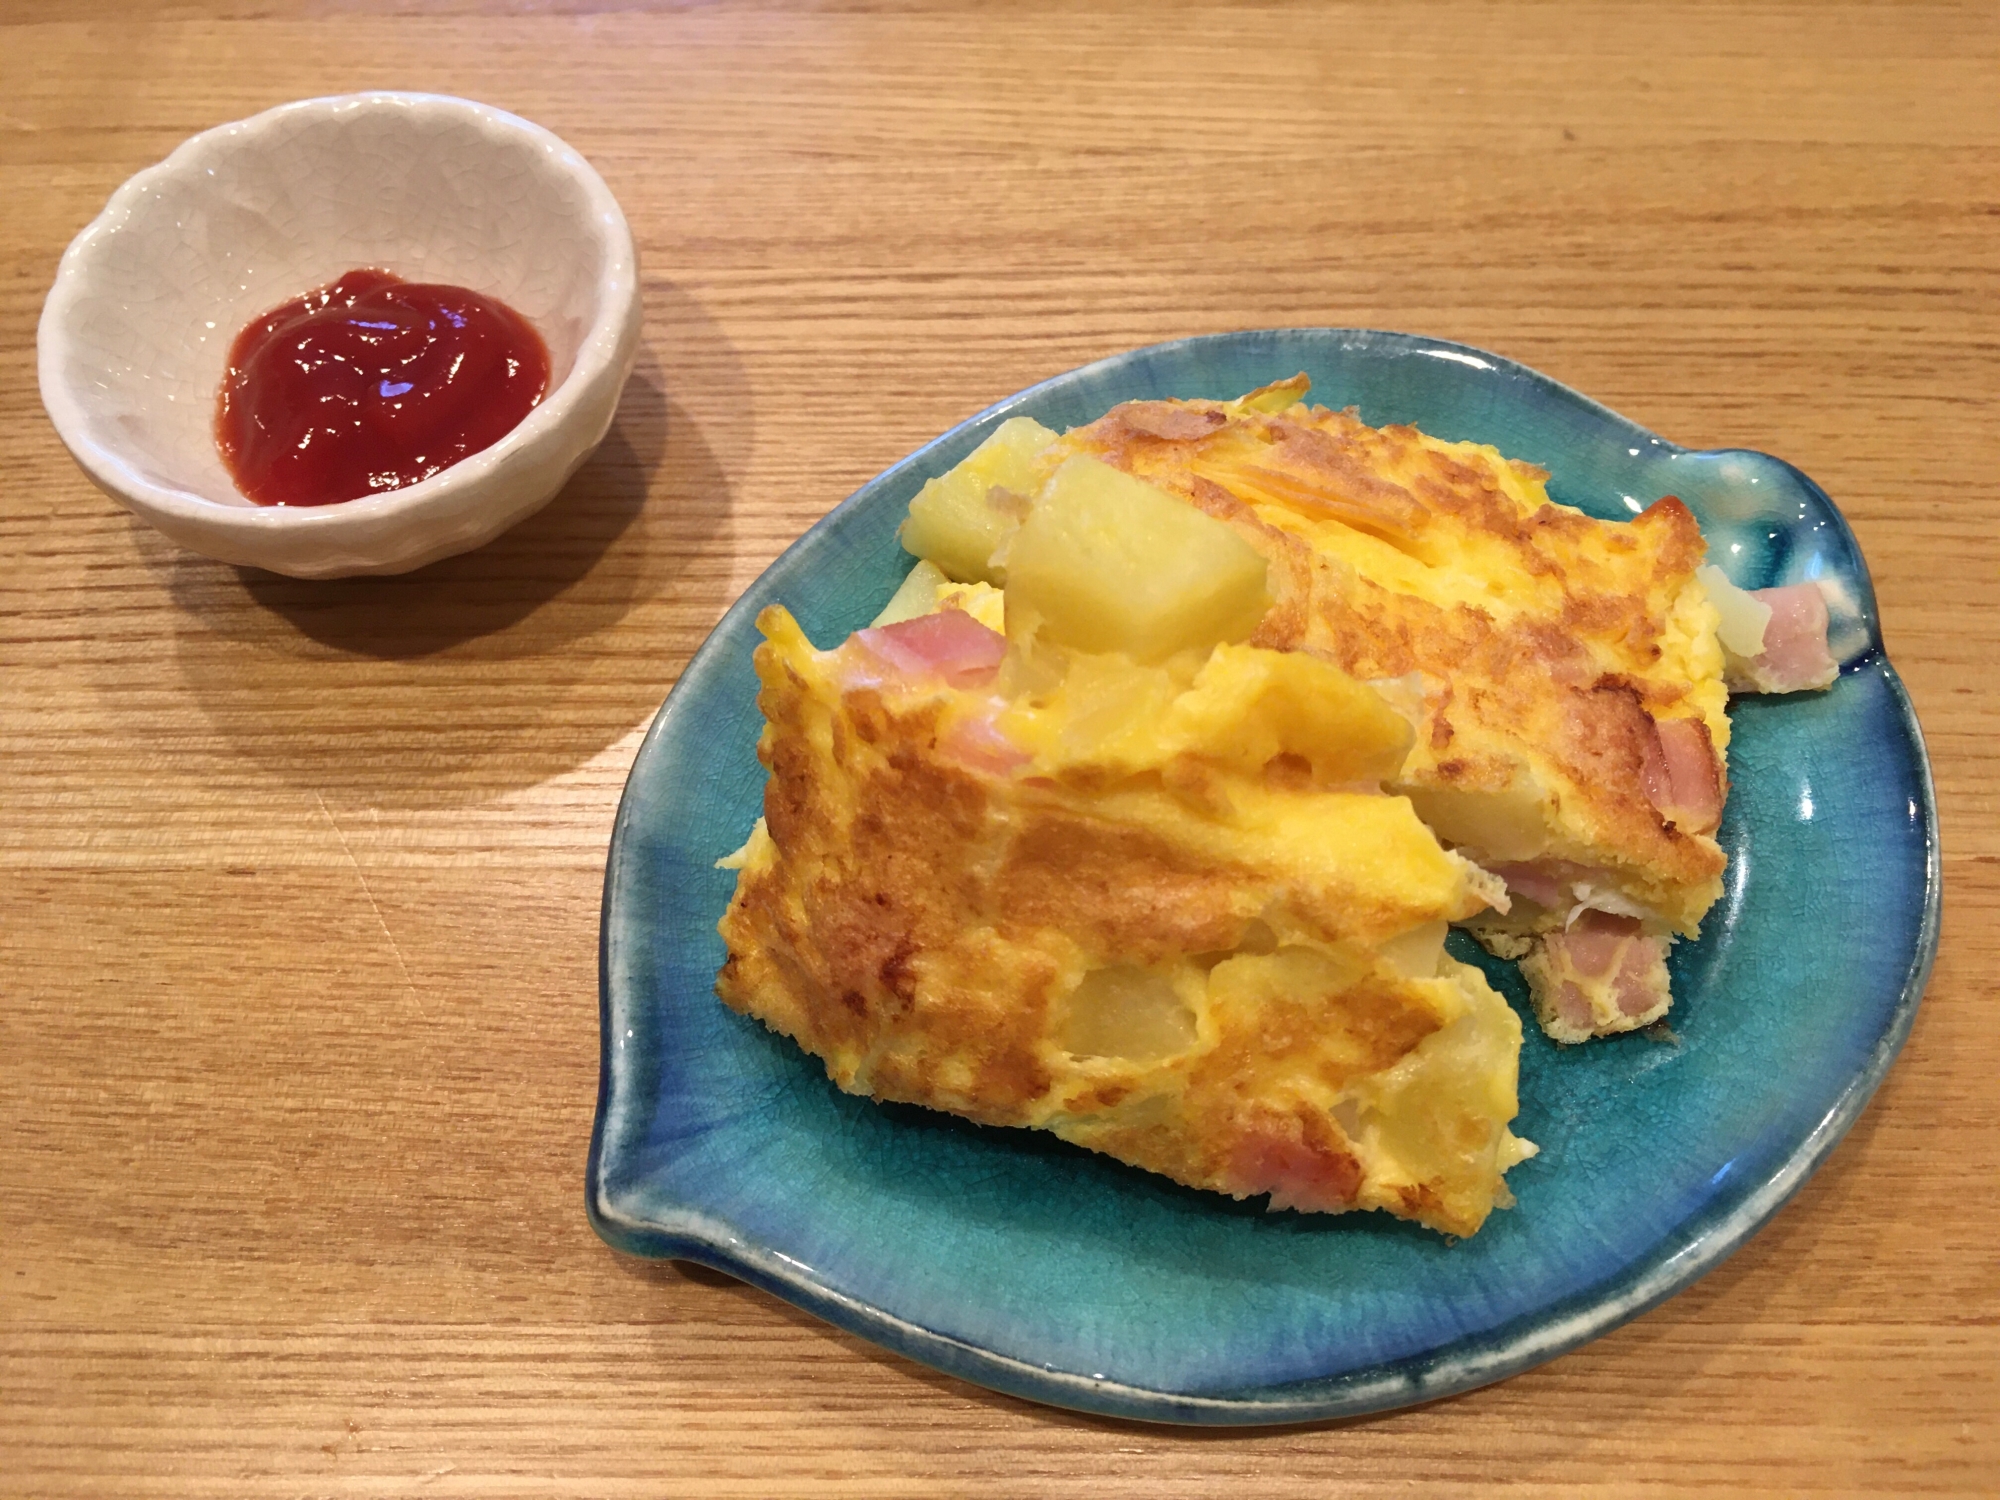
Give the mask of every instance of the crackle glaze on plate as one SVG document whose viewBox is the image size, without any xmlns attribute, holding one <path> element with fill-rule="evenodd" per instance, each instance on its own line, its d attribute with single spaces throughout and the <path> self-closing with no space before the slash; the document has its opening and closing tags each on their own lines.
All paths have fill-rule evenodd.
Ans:
<svg viewBox="0 0 2000 1500">
<path fill-rule="evenodd" d="M 913 1359 L 1014 1395 L 1102 1413 L 1180 1423 L 1273 1423 L 1359 1414 L 1456 1393 L 1529 1368 L 1642 1312 L 1712 1268 L 1768 1219 L 1832 1149 L 1874 1091 L 1908 1031 L 1937 943 L 1939 869 L 1930 773 L 1912 707 L 1881 649 L 1869 577 L 1847 525 L 1813 482 L 1780 460 L 1745 451 L 1683 451 L 1533 371 L 1477 350 L 1407 335 L 1307 328 L 1224 335 L 1142 349 L 1054 378 L 984 412 L 883 473 L 811 530 L 744 595 L 689 665 L 637 755 L 611 840 L 602 931 L 602 1082 L 586 1190 L 592 1224 L 620 1250 L 707 1262 Z M 868 621 L 911 564 L 894 537 L 912 495 L 1013 414 L 1067 429 L 1128 398 L 1229 396 L 1305 369 L 1316 400 L 1453 439 L 1473 438 L 1548 467 L 1552 497 L 1600 516 L 1629 515 L 1663 494 L 1679 494 L 1703 522 L 1714 560 L 1748 588 L 1817 577 L 1830 587 L 1842 676 L 1827 694 L 1736 703 L 1724 843 L 1730 874 L 1700 940 L 1673 953 L 1675 1043 L 1637 1034 L 1559 1050 L 1527 1022 L 1516 1128 L 1543 1149 L 1509 1176 L 1519 1204 L 1461 1244 L 1379 1215 L 1300 1216 L 1198 1193 L 1032 1132 L 978 1128 L 947 1116 L 841 1095 L 812 1058 L 716 1001 L 711 982 L 724 953 L 714 929 L 735 880 L 713 862 L 739 845 L 761 808 L 753 616 L 782 601 L 823 646 Z M 1454 951 L 1483 965 L 1526 1017 L 1519 978 L 1454 935 Z"/>
</svg>

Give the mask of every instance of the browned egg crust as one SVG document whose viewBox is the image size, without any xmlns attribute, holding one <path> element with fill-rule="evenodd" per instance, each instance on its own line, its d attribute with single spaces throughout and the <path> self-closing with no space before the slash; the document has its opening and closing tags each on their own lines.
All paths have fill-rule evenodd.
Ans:
<svg viewBox="0 0 2000 1500">
<path fill-rule="evenodd" d="M 721 929 L 730 953 L 716 984 L 723 1001 L 797 1040 L 847 1090 L 944 1109 L 988 1125 L 1040 1127 L 1186 1184 L 1308 1209 L 1382 1208 L 1452 1234 L 1470 1234 L 1508 1196 L 1500 1173 L 1532 1150 L 1511 1136 L 1519 1023 L 1476 972 L 1442 959 L 1451 976 L 1411 981 L 1371 959 L 1374 945 L 1442 913 L 1370 900 L 1363 883 L 1317 898 L 1252 865 L 1220 862 L 1157 832 L 1102 814 L 1085 787 L 1004 783 L 960 768 L 939 752 L 938 702 L 895 705 L 867 687 L 829 695 L 768 642 L 757 654 L 764 687 L 767 857 L 747 863 Z M 1178 1059 L 1077 1059 L 1063 1049 L 1064 1003 L 1081 974 L 1105 965 L 1197 968 L 1274 946 L 1266 917 L 1339 958 L 1299 972 L 1339 973 L 1321 989 L 1207 1007 L 1203 1040 Z M 1412 1173 L 1349 1136 L 1331 1102 L 1399 1064 L 1456 1020 L 1463 1098 L 1446 1089 L 1404 1112 L 1395 1163 L 1427 1162 Z"/>
<path fill-rule="evenodd" d="M 1642 769 L 1653 721 L 1686 716 L 1703 721 L 1720 764 L 1728 733 L 1718 654 L 1712 672 L 1692 673 L 1671 639 L 1674 614 L 1706 552 L 1696 521 L 1678 498 L 1661 499 L 1627 522 L 1603 522 L 1545 500 L 1546 472 L 1475 445 L 1442 443 L 1408 426 L 1368 427 L 1353 413 L 1297 404 L 1276 414 L 1204 402 L 1137 402 L 1121 406 L 1062 440 L 1174 493 L 1235 527 L 1267 556 L 1275 600 L 1252 644 L 1318 653 L 1364 681 L 1421 673 L 1427 684 L 1416 746 L 1398 784 L 1422 792 L 1501 793 L 1530 776 L 1552 797 L 1549 854 L 1610 869 L 1671 928 L 1689 936 L 1719 893 L 1725 857 L 1709 829 L 1683 830 L 1649 801 Z M 1359 533 L 1415 564 L 1396 577 L 1366 561 L 1381 549 L 1316 547 L 1317 536 Z M 1466 579 L 1494 580 L 1492 605 L 1467 600 Z M 1533 580 L 1533 589 L 1508 589 L 1507 577 Z"/>
</svg>

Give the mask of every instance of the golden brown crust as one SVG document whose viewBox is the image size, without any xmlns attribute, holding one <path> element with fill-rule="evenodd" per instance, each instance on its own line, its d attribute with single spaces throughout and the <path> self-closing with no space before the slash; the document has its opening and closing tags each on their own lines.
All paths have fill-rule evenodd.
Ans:
<svg viewBox="0 0 2000 1500">
<path fill-rule="evenodd" d="M 1410 427 L 1369 428 L 1352 413 L 1298 405 L 1278 415 L 1195 402 L 1204 421 L 1172 430 L 1155 416 L 1139 429 L 1116 409 L 1063 440 L 1156 483 L 1237 527 L 1269 560 L 1276 604 L 1254 640 L 1272 648 L 1314 651 L 1365 681 L 1422 673 L 1427 689 L 1417 745 L 1402 779 L 1412 790 L 1533 790 L 1548 801 L 1549 852 L 1596 868 L 1671 927 L 1690 934 L 1719 892 L 1724 856 L 1712 836 L 1687 832 L 1651 802 L 1642 770 L 1654 720 L 1691 716 L 1703 721 L 1718 752 L 1728 742 L 1718 647 L 1689 626 L 1690 611 L 1706 607 L 1692 574 L 1705 552 L 1698 525 L 1681 501 L 1668 496 L 1625 523 L 1602 522 L 1546 500 L 1543 471 L 1474 445 L 1441 443 Z"/>
<path fill-rule="evenodd" d="M 1437 978 L 1406 980 L 1371 956 L 1370 943 L 1463 910 L 1459 884 L 1440 885 L 1420 910 L 1394 891 L 1370 891 L 1395 849 L 1356 849 L 1350 874 L 1273 866 L 1251 840 L 1228 858 L 1229 824 L 1155 786 L 1087 789 L 966 769 L 948 757 L 950 692 L 900 697 L 841 683 L 833 653 L 813 657 L 784 618 L 757 655 L 768 727 L 761 752 L 772 772 L 763 830 L 746 850 L 736 895 L 720 925 L 730 954 L 716 980 L 719 995 L 819 1055 L 842 1088 L 953 1111 L 986 1124 L 1038 1126 L 1188 1184 L 1316 1211 L 1376 1206 L 1464 1235 L 1506 1194 L 1500 1176 L 1522 1149 L 1509 1133 L 1519 1024 L 1476 975 L 1444 960 Z M 1446 1082 L 1423 1105 L 1478 1141 L 1471 1154 L 1392 1152 L 1351 1137 L 1330 1111 L 1403 1068 L 1443 1068 Z M 1141 976 L 1171 1040 L 1127 1055 L 1071 1050 L 1083 980 L 1108 969 Z M 1478 1069 L 1466 1074 L 1464 1044 L 1431 1059 L 1424 1043 L 1447 1026 L 1476 1029 Z M 1432 862 L 1446 859 L 1405 809 L 1395 837 L 1420 840 Z M 1328 794 L 1297 791 L 1301 808 Z M 1390 798 L 1344 798 L 1390 808 Z"/>
<path fill-rule="evenodd" d="M 1036 805 L 1030 801 L 995 875 L 990 895 L 1002 932 L 1061 927 L 1087 951 L 1145 964 L 1176 954 L 1225 950 L 1236 946 L 1254 912 L 1245 911 L 1244 890 L 1253 878 L 1249 871 L 1202 859 L 1147 832 Z"/>
</svg>

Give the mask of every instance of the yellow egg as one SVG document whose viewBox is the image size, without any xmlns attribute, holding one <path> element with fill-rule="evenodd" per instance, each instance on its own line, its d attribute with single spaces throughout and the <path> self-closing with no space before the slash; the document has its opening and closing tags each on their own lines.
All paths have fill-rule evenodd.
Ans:
<svg viewBox="0 0 2000 1500">
<path fill-rule="evenodd" d="M 1232 645 L 1160 667 L 1074 652 L 1041 664 L 1035 691 L 1000 692 L 1008 672 L 962 686 L 878 652 L 870 631 L 831 651 L 816 652 L 782 609 L 761 618 L 766 819 L 737 861 L 740 883 L 721 928 L 729 949 L 718 992 L 820 1057 L 841 1088 L 951 1111 L 988 1124 L 1038 1127 L 1193 1186 L 1319 1212 L 1375 1207 L 1463 1236 L 1508 1198 L 1502 1174 L 1533 1149 L 1512 1134 L 1520 1024 L 1480 974 L 1442 953 L 1443 924 L 1483 908 L 1498 886 L 1438 843 L 1404 798 L 1381 790 L 1410 743 L 1409 725 L 1371 690 L 1325 662 Z"/>
</svg>

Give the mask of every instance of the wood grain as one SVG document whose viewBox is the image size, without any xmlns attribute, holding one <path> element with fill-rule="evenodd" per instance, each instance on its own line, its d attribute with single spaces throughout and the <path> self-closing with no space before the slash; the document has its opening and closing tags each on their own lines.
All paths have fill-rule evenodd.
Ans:
<svg viewBox="0 0 2000 1500">
<path fill-rule="evenodd" d="M 1985 5 L 733 6 L 14 2 L 0 26 L 0 714 L 0 1494 L 101 1496 L 1376 1493 L 1990 1493 L 2000 1470 L 2000 1027 L 2000 487 L 2000 13 Z M 1763 1235 L 1688 1293 L 1579 1352 L 1465 1398 L 1353 1423 L 1248 1434 L 1178 1433 L 1042 1410 L 928 1373 L 718 1276 L 618 1258 L 584 1224 L 580 1179 L 596 1085 L 595 937 L 604 846 L 623 776 L 649 716 L 721 609 L 810 521 L 919 442 L 1029 382 L 1126 347 L 1186 333 L 1294 323 L 1404 327 L 1516 356 L 1684 444 L 1765 448 L 1811 472 L 1853 520 L 1935 759 L 1949 894 L 1937 972 L 1904 1055 L 1859 1127 Z M 121 180 L 196 130 L 289 98 L 376 85 L 457 91 L 529 114 L 587 153 L 628 208 L 645 263 L 646 351 L 610 441 L 552 509 L 483 551 L 401 579 L 301 585 L 182 555 L 93 491 L 39 411 L 34 325 L 59 252 Z"/>
</svg>

